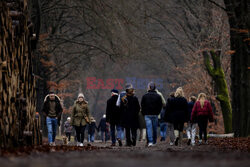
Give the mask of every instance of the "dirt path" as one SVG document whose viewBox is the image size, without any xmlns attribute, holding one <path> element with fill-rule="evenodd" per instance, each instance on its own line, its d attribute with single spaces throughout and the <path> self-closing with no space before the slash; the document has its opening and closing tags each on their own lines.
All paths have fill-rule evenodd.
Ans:
<svg viewBox="0 0 250 167">
<path fill-rule="evenodd" d="M 91 166 L 112 167 L 120 166 L 129 167 L 127 166 L 138 167 L 142 166 L 145 167 L 175 166 L 173 167 L 188 166 L 200 166 L 207 167 L 228 166 L 226 167 L 235 166 L 241 167 L 250 166 L 250 154 L 237 151 L 223 151 L 219 150 L 213 146 L 209 145 L 198 146 L 192 147 L 184 145 L 180 147 L 173 146 L 169 146 L 166 142 L 158 143 L 155 147 L 147 148 L 144 142 L 139 142 L 136 147 L 109 147 L 110 143 L 104 144 L 98 142 L 91 145 L 95 146 L 91 151 L 85 148 L 80 151 L 75 151 L 65 152 L 56 147 L 57 152 L 34 152 L 29 155 L 21 156 L 7 156 L 0 158 L 0 166 L 3 167 L 8 166 L 15 167 L 19 166 L 26 167 L 47 167 L 51 166 L 55 167 L 70 166 L 75 167 L 80 166 L 93 167 Z"/>
</svg>

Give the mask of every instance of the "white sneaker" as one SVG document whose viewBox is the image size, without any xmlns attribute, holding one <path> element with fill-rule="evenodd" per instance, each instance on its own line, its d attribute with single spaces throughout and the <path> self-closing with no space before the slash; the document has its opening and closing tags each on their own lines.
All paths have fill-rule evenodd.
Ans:
<svg viewBox="0 0 250 167">
<path fill-rule="evenodd" d="M 78 146 L 83 147 L 83 143 L 79 143 L 81 144 Z"/>
<path fill-rule="evenodd" d="M 153 145 L 153 143 L 149 143 L 148 146 L 148 147 L 152 147 Z"/>
<path fill-rule="evenodd" d="M 191 143 L 192 146 L 195 146 L 195 143 Z"/>
<path fill-rule="evenodd" d="M 173 146 L 175 144 L 172 142 L 170 142 L 170 146 Z"/>
<path fill-rule="evenodd" d="M 202 140 L 199 140 L 199 145 L 203 144 L 202 143 Z"/>
<path fill-rule="evenodd" d="M 55 142 L 52 142 L 48 144 L 51 146 L 56 146 Z"/>
</svg>

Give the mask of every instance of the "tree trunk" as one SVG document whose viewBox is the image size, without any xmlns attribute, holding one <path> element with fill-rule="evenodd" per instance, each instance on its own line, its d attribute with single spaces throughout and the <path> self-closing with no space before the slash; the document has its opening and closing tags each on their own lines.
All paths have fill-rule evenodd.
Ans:
<svg viewBox="0 0 250 167">
<path fill-rule="evenodd" d="M 228 17 L 229 18 L 230 30 L 231 50 L 233 50 L 234 54 L 232 54 L 231 66 L 232 78 L 232 98 L 233 120 L 233 129 L 236 137 L 241 136 L 250 136 L 250 67 L 250 42 L 249 38 L 250 34 L 250 15 L 249 11 L 250 5 L 250 1 L 246 0 L 224 0 Z"/>
<path fill-rule="evenodd" d="M 29 32 L 32 27 L 28 27 L 29 23 L 27 13 L 27 0 L 14 1 L 8 0 L 12 3 L 8 3 L 1 1 L 0 4 L 0 74 L 0 147 L 5 148 L 19 146 L 25 144 L 41 144 L 40 125 L 40 120 L 39 116 L 35 117 L 36 111 L 36 102 L 35 79 L 33 75 L 32 58 L 31 44 L 32 42 L 32 34 Z"/>
<path fill-rule="evenodd" d="M 211 51 L 210 50 L 210 55 L 211 55 L 213 62 L 213 68 L 212 65 L 210 63 L 210 57 L 208 52 L 206 51 L 203 52 L 204 59 L 204 63 L 209 74 L 212 78 L 214 80 L 217 94 L 217 99 L 218 99 L 220 103 L 223 116 L 224 124 L 224 128 L 226 133 L 228 133 L 232 132 L 232 109 L 226 81 L 223 69 L 221 66 L 220 56 L 221 52 L 222 51 L 215 51 L 217 52 Z"/>
</svg>

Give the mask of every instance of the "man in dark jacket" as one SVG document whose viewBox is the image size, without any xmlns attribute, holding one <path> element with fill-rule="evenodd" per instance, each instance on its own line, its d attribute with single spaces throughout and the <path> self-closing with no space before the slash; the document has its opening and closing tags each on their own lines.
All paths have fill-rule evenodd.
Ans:
<svg viewBox="0 0 250 167">
<path fill-rule="evenodd" d="M 46 96 L 45 99 L 44 105 L 42 111 L 46 119 L 46 122 L 48 130 L 48 137 L 49 145 L 54 146 L 55 146 L 55 139 L 56 135 L 57 125 L 60 126 L 60 122 L 62 111 L 62 107 L 60 103 L 60 100 L 58 96 L 56 96 L 54 92 L 50 92 L 49 95 Z"/>
<path fill-rule="evenodd" d="M 120 107 L 122 114 L 122 125 L 125 129 L 126 133 L 126 138 L 127 146 L 136 146 L 137 132 L 139 125 L 138 117 L 140 109 L 140 105 L 138 99 L 135 95 L 135 91 L 132 84 L 126 84 L 125 89 L 126 87 L 126 95 L 121 98 L 121 103 Z M 132 138 L 131 136 L 132 134 Z"/>
<path fill-rule="evenodd" d="M 148 93 L 143 96 L 141 101 L 142 113 L 145 117 L 146 127 L 147 131 L 148 145 L 149 147 L 154 145 L 155 143 L 156 145 L 157 137 L 157 133 L 158 119 L 158 115 L 160 114 L 162 107 L 162 99 L 160 95 L 155 91 L 156 87 L 155 83 L 151 82 L 148 85 Z"/>
<path fill-rule="evenodd" d="M 111 92 L 111 96 L 109 100 L 107 101 L 106 114 L 106 122 L 111 125 L 110 126 L 111 131 L 112 145 L 110 146 L 115 146 L 116 142 L 116 138 L 118 140 L 119 146 L 122 146 L 121 135 L 122 131 L 121 122 L 121 114 L 120 109 L 116 104 L 118 97 L 118 90 L 114 89 L 112 89 Z M 115 128 L 117 131 L 117 138 L 115 135 Z"/>
</svg>

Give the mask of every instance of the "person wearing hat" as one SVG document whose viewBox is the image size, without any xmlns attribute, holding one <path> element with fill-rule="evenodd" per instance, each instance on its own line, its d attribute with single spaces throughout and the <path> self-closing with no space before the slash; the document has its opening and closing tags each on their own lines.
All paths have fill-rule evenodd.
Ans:
<svg viewBox="0 0 250 167">
<path fill-rule="evenodd" d="M 141 101 L 142 113 L 143 114 L 145 118 L 147 134 L 148 144 L 149 147 L 154 145 L 155 143 L 156 145 L 157 137 L 157 133 L 158 119 L 158 115 L 160 114 L 163 105 L 161 96 L 155 91 L 156 87 L 155 83 L 154 82 L 150 82 L 148 85 L 148 92 L 143 96 Z"/>
<path fill-rule="evenodd" d="M 42 112 L 46 119 L 46 123 L 48 131 L 48 139 L 49 145 L 54 146 L 55 146 L 55 139 L 56 135 L 57 125 L 60 126 L 60 122 L 62 111 L 63 110 L 60 102 L 60 98 L 57 96 L 56 96 L 54 92 L 51 92 L 45 97 Z"/>
<path fill-rule="evenodd" d="M 122 114 L 122 125 L 125 129 L 126 135 L 126 140 L 127 146 L 136 146 L 137 132 L 139 125 L 138 117 L 140 109 L 140 105 L 138 99 L 135 95 L 135 91 L 132 84 L 126 84 L 125 89 L 126 87 L 126 94 L 125 96 L 121 98 L 121 103 L 120 107 Z M 132 134 L 132 138 L 131 136 Z"/>
<path fill-rule="evenodd" d="M 83 93 L 80 93 L 78 96 L 78 97 L 73 106 L 73 108 L 71 118 L 71 125 L 74 126 L 74 127 L 76 131 L 77 142 L 77 146 L 83 146 L 84 138 L 85 129 L 87 124 L 90 123 L 90 114 L 88 104 L 88 102 L 86 101 L 84 96 Z"/>
<path fill-rule="evenodd" d="M 69 117 L 67 117 L 67 119 L 64 124 L 64 130 L 65 134 L 68 139 L 68 141 L 69 143 L 71 139 L 71 135 L 73 127 L 71 125 L 71 118 Z"/>
<path fill-rule="evenodd" d="M 114 89 L 112 89 L 111 92 L 111 97 L 107 100 L 106 113 L 106 120 L 107 124 L 110 124 L 111 136 L 112 142 L 111 146 L 115 146 L 117 140 L 119 144 L 119 146 L 122 146 L 121 135 L 122 131 L 121 124 L 121 114 L 120 109 L 116 104 L 118 98 L 118 94 L 119 94 L 118 90 Z M 117 136 L 115 136 L 115 128 L 117 132 Z"/>
</svg>

